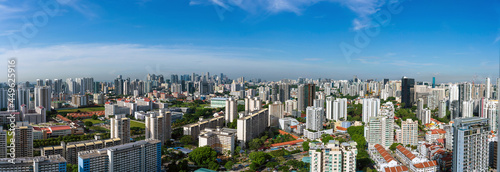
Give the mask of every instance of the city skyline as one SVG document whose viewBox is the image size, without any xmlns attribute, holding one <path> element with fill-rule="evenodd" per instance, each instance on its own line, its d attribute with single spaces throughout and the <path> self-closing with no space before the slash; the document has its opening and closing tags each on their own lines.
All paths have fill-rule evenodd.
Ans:
<svg viewBox="0 0 500 172">
<path fill-rule="evenodd" d="M 404 75 L 420 81 L 430 81 L 435 75 L 438 83 L 448 82 L 471 81 L 475 78 L 497 78 L 498 70 L 500 30 L 498 26 L 500 15 L 498 2 L 464 2 L 444 1 L 429 3 L 414 1 L 397 1 L 400 11 L 391 13 L 391 19 L 386 26 L 376 28 L 376 16 L 389 9 L 394 1 L 369 0 L 359 1 L 244 1 L 200 0 L 164 2 L 154 1 L 130 1 L 124 3 L 89 1 L 58 0 L 58 5 L 58 13 L 46 13 L 47 21 L 40 17 L 46 6 L 28 1 L 19 2 L 0 1 L 0 21 L 5 24 L 0 27 L 0 55 L 5 59 L 15 56 L 18 60 L 18 81 L 33 81 L 39 78 L 68 78 L 93 76 L 96 80 L 110 80 L 120 74 L 140 79 L 151 73 L 167 75 L 209 71 L 213 73 L 226 73 L 231 79 L 241 76 L 271 80 L 303 78 L 321 78 L 348 79 L 355 75 L 367 79 L 399 79 Z M 358 34 L 366 29 L 380 29 L 378 33 L 370 36 L 366 46 L 358 47 L 355 43 Z M 359 53 L 345 54 L 342 50 L 342 43 L 353 45 Z M 36 24 L 36 31 L 25 33 L 26 23 Z M 6 80 L 6 72 L 2 70 L 0 80 Z M 32 17 L 39 14 L 38 23 L 32 21 Z M 3 60 L 0 65 L 8 65 Z"/>
</svg>

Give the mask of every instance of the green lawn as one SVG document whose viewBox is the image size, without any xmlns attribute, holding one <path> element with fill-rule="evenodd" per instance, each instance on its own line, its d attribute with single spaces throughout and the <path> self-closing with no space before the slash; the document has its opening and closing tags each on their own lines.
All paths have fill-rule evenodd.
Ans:
<svg viewBox="0 0 500 172">
<path fill-rule="evenodd" d="M 104 132 L 102 133 L 109 131 L 110 131 L 110 130 L 103 127 L 97 126 L 94 126 L 90 127 L 90 130 L 98 131 L 99 132 Z"/>
<path fill-rule="evenodd" d="M 83 108 L 69 109 L 57 110 L 58 113 L 73 113 L 78 111 L 79 109 L 79 112 L 86 112 L 99 111 L 103 111 L 106 109 L 103 107 L 85 107 L 87 108 Z"/>
<path fill-rule="evenodd" d="M 130 121 L 130 127 L 138 127 L 144 129 L 145 128 L 145 124 L 134 121 Z"/>
<path fill-rule="evenodd" d="M 93 123 L 94 124 L 104 123 L 104 121 L 91 119 L 84 119 L 83 122 L 89 121 Z"/>
</svg>

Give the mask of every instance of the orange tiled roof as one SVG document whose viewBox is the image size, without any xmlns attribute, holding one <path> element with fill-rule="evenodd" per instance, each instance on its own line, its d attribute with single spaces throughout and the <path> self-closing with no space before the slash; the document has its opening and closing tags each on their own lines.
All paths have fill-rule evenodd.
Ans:
<svg viewBox="0 0 500 172">
<path fill-rule="evenodd" d="M 405 166 L 397 166 L 395 167 L 387 167 L 385 168 L 385 172 L 404 172 L 410 170 Z"/>
<path fill-rule="evenodd" d="M 381 145 L 377 144 L 375 145 L 374 146 L 381 155 L 386 161 L 386 162 L 395 161 L 393 157 L 389 154 L 391 153 L 388 153 L 386 149 L 384 149 Z"/>
<path fill-rule="evenodd" d="M 292 136 L 294 139 L 298 139 L 298 137 L 291 134 L 282 130 L 278 130 L 280 134 L 284 135 L 288 135 L 287 134 Z"/>
<path fill-rule="evenodd" d="M 432 134 L 444 134 L 447 132 L 445 130 L 441 129 L 434 129 L 433 131 L 432 129 Z"/>
<path fill-rule="evenodd" d="M 400 145 L 399 144 L 396 148 L 408 158 L 411 160 L 413 160 L 413 159 L 417 157 L 404 147 Z"/>
<path fill-rule="evenodd" d="M 347 131 L 347 128 L 342 127 L 338 126 L 336 128 L 337 130 L 346 131 Z"/>
<path fill-rule="evenodd" d="M 287 142 L 272 144 L 271 143 L 271 147 L 282 146 L 287 145 L 291 145 L 305 141 L 302 139 L 298 139 L 300 140 L 295 140 Z"/>
<path fill-rule="evenodd" d="M 425 168 L 432 167 L 437 165 L 437 162 L 435 161 L 429 161 L 425 162 L 413 165 L 417 168 Z"/>
</svg>

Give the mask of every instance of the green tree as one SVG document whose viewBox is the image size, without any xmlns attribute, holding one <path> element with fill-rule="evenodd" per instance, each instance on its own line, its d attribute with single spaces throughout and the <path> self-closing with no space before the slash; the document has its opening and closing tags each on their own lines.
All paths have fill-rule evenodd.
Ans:
<svg viewBox="0 0 500 172">
<path fill-rule="evenodd" d="M 94 124 L 90 121 L 86 121 L 85 123 L 84 121 L 84 125 L 88 127 L 90 127 Z"/>
<path fill-rule="evenodd" d="M 232 168 L 234 164 L 234 162 L 230 161 L 226 162 L 226 164 L 224 166 L 228 172 L 229 171 L 233 169 Z"/>
<path fill-rule="evenodd" d="M 217 171 L 219 167 L 219 164 L 214 161 L 210 162 L 209 161 L 208 168 L 212 170 Z"/>
<path fill-rule="evenodd" d="M 98 118 L 98 116 L 94 114 L 92 117 L 93 120 L 97 120 Z"/>
<path fill-rule="evenodd" d="M 309 143 L 310 142 L 306 141 L 304 142 L 303 142 L 302 146 L 304 151 L 309 151 Z"/>
<path fill-rule="evenodd" d="M 240 146 L 237 146 L 235 149 L 236 154 L 240 154 L 241 148 Z"/>
<path fill-rule="evenodd" d="M 184 135 L 180 140 L 180 142 L 184 144 L 185 145 L 187 145 L 193 142 L 193 140 L 191 136 L 189 135 Z"/>
<path fill-rule="evenodd" d="M 249 157 L 252 163 L 254 163 L 259 167 L 263 165 L 264 165 L 264 164 L 267 160 L 271 159 L 271 157 L 268 153 L 257 151 L 259 152 L 254 152 L 250 153 Z"/>
<path fill-rule="evenodd" d="M 256 139 L 252 139 L 248 144 L 250 149 L 252 150 L 256 150 L 262 146 L 263 142 L 260 138 L 254 138 Z"/>
<path fill-rule="evenodd" d="M 210 162 L 215 162 L 217 156 L 217 152 L 213 149 L 211 147 L 205 146 L 203 147 L 199 147 L 193 150 L 189 155 L 189 160 L 193 162 L 197 165 L 203 167 L 209 167 L 210 169 Z"/>
<path fill-rule="evenodd" d="M 395 151 L 397 146 L 401 144 L 399 143 L 393 143 L 389 148 L 391 151 Z"/>
</svg>

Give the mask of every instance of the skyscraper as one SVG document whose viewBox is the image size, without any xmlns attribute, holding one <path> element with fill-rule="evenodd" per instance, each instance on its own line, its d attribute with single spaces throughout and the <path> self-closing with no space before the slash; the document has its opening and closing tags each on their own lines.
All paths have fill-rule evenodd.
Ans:
<svg viewBox="0 0 500 172">
<path fill-rule="evenodd" d="M 490 78 L 487 77 L 486 80 L 486 85 L 485 98 L 488 98 L 489 99 L 491 95 L 491 85 Z"/>
<path fill-rule="evenodd" d="M 469 118 L 460 118 L 454 120 L 453 129 L 453 150 L 452 171 L 474 172 L 477 171 L 488 171 L 488 160 L 489 156 L 488 145 L 488 141 L 487 141 L 490 130 L 488 123 L 488 119 L 484 118 L 473 117 Z"/>
<path fill-rule="evenodd" d="M 435 88 L 435 77 L 433 77 L 432 82 L 432 88 Z"/>
<path fill-rule="evenodd" d="M 226 123 L 231 122 L 238 118 L 237 104 L 237 100 L 235 100 L 235 99 L 231 97 L 226 100 L 225 113 L 225 119 Z"/>
<path fill-rule="evenodd" d="M 370 117 L 374 117 L 378 116 L 379 111 L 380 107 L 380 99 L 370 98 L 367 98 L 363 99 L 363 111 L 362 116 L 363 122 L 368 123 L 370 118 Z"/>
<path fill-rule="evenodd" d="M 407 119 L 406 121 L 402 121 L 401 124 L 401 141 L 400 141 L 402 145 L 407 145 L 409 144 L 413 146 L 418 145 L 418 121 L 414 121 L 411 119 Z"/>
<path fill-rule="evenodd" d="M 51 92 L 51 88 L 47 86 L 39 86 L 35 88 L 35 96 L 34 94 L 35 99 L 34 104 L 35 102 L 35 107 L 43 106 L 46 110 L 50 110 L 51 108 L 51 97 L 52 93 Z"/>
<path fill-rule="evenodd" d="M 320 131 L 323 129 L 323 124 L 322 126 L 323 121 L 324 111 L 322 108 L 318 107 L 309 106 L 306 110 L 307 117 L 306 118 L 306 128 L 311 130 Z"/>
<path fill-rule="evenodd" d="M 377 144 L 383 145 L 382 146 L 386 149 L 387 149 L 393 144 L 394 140 L 394 117 L 392 116 L 378 116 L 374 117 L 370 117 L 368 123 L 369 124 L 365 124 L 365 137 L 368 143 L 368 147 L 372 147 Z"/>
<path fill-rule="evenodd" d="M 124 118 L 116 117 L 110 119 L 111 123 L 110 125 L 111 131 L 110 138 L 120 138 L 121 140 L 121 144 L 129 143 L 130 141 L 130 119 L 128 118 Z"/>
<path fill-rule="evenodd" d="M 26 121 L 25 123 L 18 122 L 16 127 L 15 130 L 15 137 L 14 135 L 15 141 L 15 156 L 16 158 L 23 157 L 33 157 L 33 130 L 32 126 L 29 126 Z"/>
<path fill-rule="evenodd" d="M 345 120 L 347 120 L 347 99 L 345 98 L 341 99 L 337 98 L 335 101 L 333 97 L 327 97 L 326 100 L 326 118 L 330 120 L 335 120 L 337 121 L 343 118 Z"/>
<path fill-rule="evenodd" d="M 405 105 L 404 108 L 408 108 L 412 107 L 413 103 L 414 99 L 413 101 L 414 94 L 413 96 L 413 90 L 415 83 L 414 79 L 412 78 L 403 77 L 402 79 L 401 94 L 401 102 L 406 104 Z"/>
<path fill-rule="evenodd" d="M 150 115 L 145 117 L 145 139 L 153 139 L 160 140 L 163 144 L 171 138 L 171 113 L 169 112 L 164 112 L 164 110 L 160 110 L 159 112 L 150 113 L 148 114 Z"/>
</svg>

